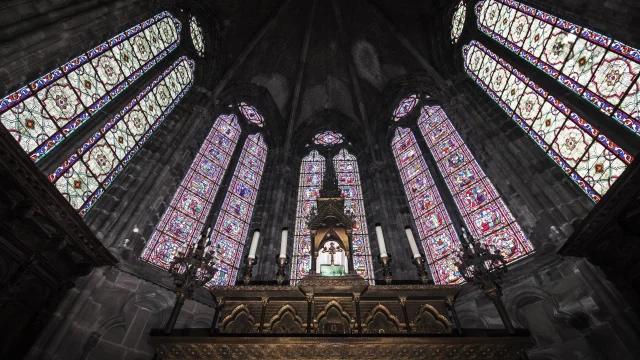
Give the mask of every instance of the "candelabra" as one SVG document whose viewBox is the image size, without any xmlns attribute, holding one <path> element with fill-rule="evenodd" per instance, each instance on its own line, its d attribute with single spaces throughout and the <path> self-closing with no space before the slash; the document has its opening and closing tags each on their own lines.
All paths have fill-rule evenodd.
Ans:
<svg viewBox="0 0 640 360">
<path fill-rule="evenodd" d="M 425 268 L 425 264 L 424 257 L 422 256 L 415 256 L 412 258 L 412 262 L 416 267 L 418 274 L 419 277 L 423 284 L 434 284 L 433 280 L 431 280 L 428 273 Z"/>
<path fill-rule="evenodd" d="M 243 276 L 243 281 L 244 285 L 248 285 L 251 281 L 253 268 L 258 261 L 258 257 L 253 258 L 246 255 L 245 260 L 246 266 L 244 275 Z"/>
<path fill-rule="evenodd" d="M 469 235 L 463 226 L 461 230 L 462 236 L 462 242 L 463 250 L 459 251 L 457 267 L 459 272 L 466 282 L 474 284 L 481 289 L 484 293 L 494 304 L 507 331 L 512 335 L 515 331 L 507 312 L 501 299 L 502 293 L 501 283 L 507 272 L 506 262 L 498 250 L 491 251 L 484 243 L 476 244 L 473 238 Z"/>
<path fill-rule="evenodd" d="M 276 261 L 278 268 L 276 276 L 276 280 L 278 285 L 282 285 L 286 279 L 285 275 L 286 267 L 288 264 L 289 260 L 289 256 L 284 257 L 280 257 L 280 255 L 276 255 Z"/>
<path fill-rule="evenodd" d="M 171 333 L 174 327 L 184 302 L 192 297 L 196 289 L 202 287 L 211 280 L 217 271 L 214 264 L 212 252 L 205 252 L 205 245 L 211 229 L 201 232 L 201 237 L 195 249 L 189 247 L 186 252 L 178 252 L 171 262 L 168 271 L 171 276 L 174 280 L 176 297 L 176 301 L 170 317 L 165 329 L 165 333 Z"/>
<path fill-rule="evenodd" d="M 390 285 L 392 281 L 392 274 L 390 269 L 390 265 L 389 265 L 392 260 L 391 255 L 387 253 L 384 257 L 380 255 L 378 255 L 378 260 L 379 262 L 382 266 L 384 278 L 387 285 Z"/>
</svg>

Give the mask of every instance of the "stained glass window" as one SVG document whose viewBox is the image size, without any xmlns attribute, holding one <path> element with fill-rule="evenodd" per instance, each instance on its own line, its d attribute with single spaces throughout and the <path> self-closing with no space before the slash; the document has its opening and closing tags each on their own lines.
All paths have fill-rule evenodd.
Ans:
<svg viewBox="0 0 640 360">
<path fill-rule="evenodd" d="M 239 109 L 240 111 L 248 121 L 262 127 L 264 126 L 264 118 L 256 108 L 243 102 L 239 103 Z"/>
<path fill-rule="evenodd" d="M 237 143 L 241 130 L 235 115 L 220 115 L 216 120 L 206 139 L 200 149 L 189 170 L 183 179 L 170 204 L 157 225 L 141 256 L 142 260 L 163 268 L 167 269 L 173 256 L 179 251 L 185 251 L 187 246 L 194 245 L 203 227 L 220 185 L 221 181 Z"/>
<path fill-rule="evenodd" d="M 447 185 L 468 228 L 476 239 L 486 244 L 491 248 L 500 250 L 507 262 L 513 261 L 521 258 L 532 252 L 533 248 L 513 216 L 502 200 L 491 182 L 484 173 L 442 109 L 437 106 L 426 106 L 421 109 L 421 115 L 418 124 L 428 146 Z"/>
<path fill-rule="evenodd" d="M 343 138 L 342 134 L 329 131 L 325 131 L 314 136 L 313 141 L 316 144 L 328 146 L 328 145 L 332 145 L 339 144 L 343 142 Z"/>
<path fill-rule="evenodd" d="M 394 112 L 393 117 L 394 121 L 398 121 L 408 115 L 412 109 L 416 106 L 419 100 L 419 96 L 417 94 L 413 94 L 402 100 Z"/>
<path fill-rule="evenodd" d="M 204 44 L 201 26 L 199 24 L 195 16 L 191 16 L 189 21 L 190 25 L 190 31 L 192 42 L 199 56 L 202 57 L 204 56 Z"/>
<path fill-rule="evenodd" d="M 321 187 L 325 169 L 325 158 L 321 156 L 318 152 L 314 150 L 307 156 L 303 158 L 300 170 L 299 186 L 296 215 L 296 219 L 291 274 L 291 283 L 294 284 L 303 277 L 307 275 L 311 265 L 311 260 L 310 253 L 311 249 L 310 238 L 310 232 L 307 226 L 307 221 L 310 215 L 316 212 L 316 201 Z"/>
<path fill-rule="evenodd" d="M 634 158 L 574 112 L 521 73 L 478 42 L 473 41 L 462 49 L 465 60 L 465 71 L 507 112 L 565 172 L 597 203 Z"/>
<path fill-rule="evenodd" d="M 124 169 L 131 159 L 166 118 L 190 88 L 193 82 L 194 61 L 182 56 L 177 60 L 123 108 L 116 116 L 111 119 L 97 132 L 93 135 L 48 177 L 61 193 L 83 217 L 120 172 Z"/>
<path fill-rule="evenodd" d="M 178 46 L 181 23 L 169 13 L 165 11 L 112 38 L 0 100 L 0 122 L 14 137 L 34 162 L 39 160 L 89 119 L 114 98 Z"/>
<path fill-rule="evenodd" d="M 345 214 L 352 216 L 354 223 L 352 236 L 353 258 L 354 268 L 358 274 L 365 278 L 373 285 L 374 283 L 374 278 L 366 219 L 366 215 L 364 205 L 358 165 L 356 157 L 348 152 L 346 149 L 342 149 L 334 158 L 334 167 L 339 186 L 342 191 L 341 195 L 345 200 Z"/>
<path fill-rule="evenodd" d="M 640 51 L 592 30 L 584 28 L 526 5 L 510 0 L 485 0 L 478 3 L 476 10 L 478 21 L 478 28 L 500 43 L 519 55 L 598 107 L 604 112 L 640 135 L 640 77 Z"/>
<path fill-rule="evenodd" d="M 237 165 L 221 210 L 212 233 L 211 245 L 216 255 L 218 271 L 212 280 L 210 285 L 233 285 L 235 281 L 250 223 L 253 212 L 267 153 L 267 147 L 261 134 L 249 135 L 245 143 Z"/>
<path fill-rule="evenodd" d="M 455 253 L 460 249 L 460 245 L 457 234 L 447 211 L 414 136 L 410 129 L 398 128 L 392 141 L 392 148 L 405 190 L 412 212 L 434 281 L 438 284 L 452 284 L 462 281 L 456 266 Z"/>
<path fill-rule="evenodd" d="M 461 0 L 458 4 L 454 12 L 452 21 L 451 34 L 451 38 L 453 43 L 457 43 L 462 32 L 464 25 L 466 17 L 466 5 L 464 1 L 465 0 Z"/>
</svg>

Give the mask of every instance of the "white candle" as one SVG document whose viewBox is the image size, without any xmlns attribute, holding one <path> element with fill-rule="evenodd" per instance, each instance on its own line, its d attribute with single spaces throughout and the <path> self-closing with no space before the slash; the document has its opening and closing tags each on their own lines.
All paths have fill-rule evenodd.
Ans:
<svg viewBox="0 0 640 360">
<path fill-rule="evenodd" d="M 410 227 L 406 227 L 405 230 L 411 249 L 414 258 L 416 258 L 421 256 L 419 251 L 415 240 Z"/>
<path fill-rule="evenodd" d="M 279 257 L 282 258 L 286 258 L 287 246 L 287 242 L 288 230 L 289 229 L 285 228 L 282 230 L 281 241 L 280 253 Z"/>
<path fill-rule="evenodd" d="M 256 230 L 253 235 L 252 243 L 251 244 L 249 253 L 248 257 L 252 259 L 255 259 L 256 257 L 256 252 L 259 238 L 260 234 L 259 230 Z"/>
<path fill-rule="evenodd" d="M 376 224 L 375 228 L 379 249 L 380 247 L 380 256 L 383 257 L 388 257 L 385 244 L 384 241 L 383 233 L 382 232 L 381 225 L 377 224 Z"/>
</svg>

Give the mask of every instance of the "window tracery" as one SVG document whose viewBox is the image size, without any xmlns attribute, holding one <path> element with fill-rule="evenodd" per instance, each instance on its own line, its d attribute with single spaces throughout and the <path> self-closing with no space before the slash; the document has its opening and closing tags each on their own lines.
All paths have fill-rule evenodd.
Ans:
<svg viewBox="0 0 640 360">
<path fill-rule="evenodd" d="M 466 17 L 466 5 L 465 0 L 461 0 L 456 7 L 453 17 L 452 22 L 451 33 L 451 37 L 453 44 L 457 43 L 463 30 Z"/>
<path fill-rule="evenodd" d="M 423 136 L 452 195 L 467 227 L 476 240 L 485 243 L 490 249 L 498 249 L 502 254 L 507 262 L 518 260 L 533 252 L 533 247 L 496 190 L 492 183 L 484 173 L 447 116 L 439 106 L 424 106 L 421 110 L 421 115 L 418 124 Z"/>
<path fill-rule="evenodd" d="M 238 106 L 240 111 L 247 120 L 261 127 L 265 126 L 264 125 L 264 118 L 257 109 L 253 106 L 249 105 L 242 101 Z"/>
<path fill-rule="evenodd" d="M 214 252 L 217 259 L 217 265 L 218 271 L 209 284 L 223 286 L 234 284 L 237 274 L 257 196 L 267 154 L 267 147 L 261 134 L 254 134 L 247 137 L 222 207 L 211 235 L 211 248 Z"/>
<path fill-rule="evenodd" d="M 202 32 L 202 29 L 200 25 L 195 16 L 191 15 L 189 21 L 190 27 L 190 31 L 192 43 L 197 52 L 200 57 L 203 57 L 205 48 Z"/>
<path fill-rule="evenodd" d="M 7 96 L 0 101 L 0 121 L 35 163 L 83 124 L 136 80 L 177 47 L 180 41 L 181 24 L 173 15 L 165 11 L 121 33 Z"/>
<path fill-rule="evenodd" d="M 555 79 L 636 133 L 640 136 L 640 77 L 640 51 L 611 38 L 531 7 L 512 0 L 486 0 L 479 2 L 476 8 L 479 29 L 512 51 L 536 66 Z"/>
<path fill-rule="evenodd" d="M 599 200 L 633 160 L 633 157 L 610 140 L 597 129 L 509 64 L 475 40 L 463 48 L 465 70 L 480 86 L 548 154 L 595 202 Z"/>
<path fill-rule="evenodd" d="M 444 203 L 430 173 L 422 153 L 411 130 L 406 128 L 397 128 L 392 143 L 392 148 L 405 190 L 419 234 L 422 246 L 425 251 L 428 262 L 435 284 L 449 284 L 460 283 L 462 279 L 455 265 L 456 261 L 455 254 L 460 248 L 458 237 Z"/>
<path fill-rule="evenodd" d="M 180 251 L 186 251 L 187 247 L 194 245 L 201 230 L 212 205 L 227 167 L 240 135 L 241 131 L 235 115 L 231 114 L 218 117 L 186 174 L 146 245 L 140 257 L 144 261 L 165 269 L 169 267 L 171 259 Z"/>
<path fill-rule="evenodd" d="M 401 101 L 396 109 L 393 114 L 393 120 L 398 121 L 408 115 L 411 111 L 417 104 L 419 100 L 419 95 L 413 94 L 401 100 Z"/>
<path fill-rule="evenodd" d="M 84 216 L 155 131 L 189 90 L 193 83 L 194 61 L 182 56 L 125 106 L 121 111 L 94 134 L 48 177 L 60 192 L 80 214 Z"/>
<path fill-rule="evenodd" d="M 314 136 L 313 141 L 315 144 L 328 146 L 329 145 L 334 145 L 338 144 L 343 143 L 344 139 L 342 134 L 331 131 L 325 131 Z"/>
</svg>

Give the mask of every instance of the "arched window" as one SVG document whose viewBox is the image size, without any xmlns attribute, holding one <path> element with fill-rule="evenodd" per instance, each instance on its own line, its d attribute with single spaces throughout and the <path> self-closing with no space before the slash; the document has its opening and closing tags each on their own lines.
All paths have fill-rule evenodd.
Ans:
<svg viewBox="0 0 640 360">
<path fill-rule="evenodd" d="M 321 187 L 325 169 L 325 158 L 320 155 L 315 149 L 308 155 L 302 159 L 300 171 L 294 240 L 291 274 L 291 285 L 295 284 L 300 279 L 308 274 L 311 264 L 311 260 L 310 253 L 311 249 L 310 238 L 310 232 L 307 226 L 307 221 L 316 208 L 316 200 Z"/>
<path fill-rule="evenodd" d="M 192 43 L 197 52 L 200 57 L 204 56 L 205 45 L 204 44 L 201 26 L 199 24 L 195 16 L 191 15 L 189 20 Z"/>
<path fill-rule="evenodd" d="M 264 119 L 262 115 L 258 112 L 256 108 L 243 102 L 241 102 L 238 107 L 240 111 L 245 117 L 248 120 L 252 123 L 257 125 L 260 127 L 264 127 Z"/>
<path fill-rule="evenodd" d="M 484 173 L 442 109 L 438 106 L 426 106 L 421 109 L 421 115 L 418 122 L 421 132 L 454 199 L 467 227 L 476 240 L 483 242 L 490 248 L 500 250 L 506 261 L 510 262 L 521 258 L 533 252 L 533 247 L 504 203 L 491 182 Z"/>
<path fill-rule="evenodd" d="M 224 286 L 234 284 L 239 266 L 255 203 L 267 154 L 267 147 L 261 134 L 249 135 L 245 143 L 223 204 L 211 236 L 211 245 L 215 253 L 218 271 L 215 275 L 210 284 Z"/>
<path fill-rule="evenodd" d="M 601 198 L 633 159 L 629 154 L 610 140 L 578 115 L 517 70 L 475 40 L 462 48 L 465 61 L 465 70 L 527 133 L 596 203 Z"/>
<path fill-rule="evenodd" d="M 217 119 L 177 190 L 169 206 L 158 223 L 141 256 L 142 260 L 167 269 L 171 260 L 178 251 L 185 251 L 188 246 L 193 245 L 204 225 L 208 213 L 216 196 L 221 181 L 236 145 L 241 132 L 236 115 L 220 115 Z"/>
<path fill-rule="evenodd" d="M 348 152 L 346 149 L 342 149 L 333 159 L 338 184 L 342 192 L 341 196 L 345 199 L 345 213 L 353 218 L 354 225 L 352 236 L 353 258 L 353 265 L 356 272 L 367 280 L 373 285 L 374 279 L 368 233 L 366 221 L 366 216 L 358 165 L 356 157 Z"/>
<path fill-rule="evenodd" d="M 132 100 L 114 117 L 92 136 L 50 175 L 49 179 L 78 212 L 83 217 L 91 207 L 158 127 L 171 112 L 193 84 L 193 76 L 194 62 L 185 57 L 181 57 Z"/>
<path fill-rule="evenodd" d="M 448 213 L 413 134 L 410 129 L 398 128 L 392 141 L 392 148 L 405 190 L 427 258 L 434 280 L 438 284 L 451 284 L 460 282 L 461 278 L 456 266 L 455 254 L 460 248 L 458 237 Z"/>
<path fill-rule="evenodd" d="M 456 7 L 452 20 L 451 34 L 451 38 L 453 43 L 457 43 L 463 30 L 466 17 L 466 7 L 465 0 L 461 0 Z"/>
<path fill-rule="evenodd" d="M 394 121 L 398 121 L 408 115 L 412 109 L 416 106 L 419 100 L 419 96 L 416 94 L 412 94 L 406 98 L 401 101 L 396 109 L 393 114 Z"/>
<path fill-rule="evenodd" d="M 640 135 L 640 103 L 639 99 L 640 83 L 640 51 L 592 30 L 584 28 L 526 5 L 510 0 L 485 0 L 478 3 L 476 10 L 478 21 L 478 28 L 512 51 L 524 58 L 575 92 L 579 94 L 606 113 Z"/>
<path fill-rule="evenodd" d="M 7 96 L 0 101 L 0 122 L 14 137 L 35 163 L 94 115 L 105 105 L 178 46 L 181 23 L 169 13 L 165 11 L 121 33 Z"/>
</svg>

